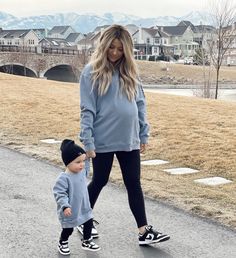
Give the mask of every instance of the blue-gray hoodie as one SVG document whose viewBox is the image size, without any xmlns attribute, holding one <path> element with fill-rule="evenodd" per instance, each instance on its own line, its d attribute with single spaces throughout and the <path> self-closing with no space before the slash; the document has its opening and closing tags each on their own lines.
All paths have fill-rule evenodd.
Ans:
<svg viewBox="0 0 236 258">
<path fill-rule="evenodd" d="M 121 93 L 119 77 L 119 71 L 115 71 L 112 77 L 112 81 L 106 94 L 102 96 L 98 95 L 97 88 L 92 87 L 91 73 L 92 67 L 89 63 L 83 70 L 80 79 L 80 96 L 81 118 L 81 126 L 80 139 L 84 145 L 85 151 L 94 150 L 98 153 L 121 151 L 130 151 L 140 149 L 140 143 L 147 143 L 148 137 L 149 127 L 146 120 L 146 107 L 144 93 L 141 85 L 137 85 L 137 92 L 135 100 L 129 101 L 125 94 Z"/>
<path fill-rule="evenodd" d="M 80 172 L 76 173 L 68 172 L 62 172 L 58 177 L 53 188 L 53 192 L 57 205 L 57 211 L 59 220 L 63 228 L 70 228 L 75 227 L 84 223 L 93 217 L 92 214 L 87 187 L 86 168 L 85 168 Z M 67 207 L 71 208 L 72 212 L 72 215 L 67 217 L 64 215 L 63 210 Z"/>
</svg>

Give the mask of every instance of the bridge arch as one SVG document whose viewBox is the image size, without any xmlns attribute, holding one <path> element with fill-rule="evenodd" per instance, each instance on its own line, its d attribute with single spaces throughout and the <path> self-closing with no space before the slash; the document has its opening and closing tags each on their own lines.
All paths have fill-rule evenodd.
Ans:
<svg viewBox="0 0 236 258">
<path fill-rule="evenodd" d="M 9 62 L 1 64 L 0 65 L 0 72 L 8 73 L 11 74 L 24 76 L 31 77 L 37 77 L 37 72 L 33 69 L 26 66 L 21 63 Z"/>
<path fill-rule="evenodd" d="M 21 53 L 12 51 L 12 52 L 0 52 L 0 67 L 11 72 L 12 66 L 13 66 L 19 70 L 25 70 L 19 67 L 25 67 L 26 72 L 26 76 L 39 77 L 39 78 L 46 77 L 49 79 L 56 80 L 72 82 L 78 82 L 79 75 L 84 66 L 84 58 L 82 58 L 80 54 L 77 53 L 68 55 L 66 54 L 57 54 L 26 52 Z M 24 72 L 18 72 L 19 75 L 25 75 Z"/>
<path fill-rule="evenodd" d="M 42 72 L 43 77 L 45 77 L 50 80 L 64 81 L 67 82 L 77 82 L 77 77 L 75 69 L 73 69 L 71 65 L 66 63 L 62 63 L 51 66 L 49 69 L 48 69 Z"/>
</svg>

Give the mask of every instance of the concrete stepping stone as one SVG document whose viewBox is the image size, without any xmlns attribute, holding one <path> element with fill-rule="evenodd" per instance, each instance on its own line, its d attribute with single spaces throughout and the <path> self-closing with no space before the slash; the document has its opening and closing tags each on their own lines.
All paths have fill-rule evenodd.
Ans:
<svg viewBox="0 0 236 258">
<path fill-rule="evenodd" d="M 207 178 L 199 179 L 194 180 L 194 182 L 203 184 L 212 186 L 224 184 L 230 183 L 233 181 L 229 180 L 228 180 L 222 177 L 211 177 Z"/>
<path fill-rule="evenodd" d="M 141 164 L 144 165 L 160 165 L 170 163 L 167 161 L 161 160 L 155 159 L 157 160 L 150 160 L 142 161 Z"/>
<path fill-rule="evenodd" d="M 164 171 L 170 174 L 175 175 L 190 174 L 199 172 L 199 171 L 194 169 L 188 168 L 174 168 L 170 169 L 164 169 Z"/>
<path fill-rule="evenodd" d="M 41 142 L 50 144 L 61 143 L 61 142 L 62 141 L 53 139 L 49 138 L 51 139 L 46 139 L 40 140 Z"/>
</svg>

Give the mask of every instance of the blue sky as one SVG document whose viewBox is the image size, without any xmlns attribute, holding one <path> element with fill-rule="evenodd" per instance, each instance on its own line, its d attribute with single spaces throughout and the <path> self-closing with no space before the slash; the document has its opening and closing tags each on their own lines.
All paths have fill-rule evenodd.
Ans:
<svg viewBox="0 0 236 258">
<path fill-rule="evenodd" d="M 180 16 L 187 14 L 192 11 L 201 11 L 206 9 L 206 8 L 212 0 L 142 0 L 41 0 L 37 1 L 27 0 L 0 0 L 0 11 L 9 13 L 15 16 L 21 17 L 24 16 L 32 16 L 46 14 L 52 14 L 62 12 L 92 13 L 101 14 L 107 12 L 118 12 L 144 17 L 150 17 L 163 16 L 167 15 Z"/>
</svg>

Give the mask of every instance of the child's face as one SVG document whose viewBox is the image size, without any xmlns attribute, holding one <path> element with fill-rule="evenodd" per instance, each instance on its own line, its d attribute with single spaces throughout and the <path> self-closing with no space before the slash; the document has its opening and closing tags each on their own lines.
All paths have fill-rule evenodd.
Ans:
<svg viewBox="0 0 236 258">
<path fill-rule="evenodd" d="M 69 170 L 70 171 L 74 173 L 77 173 L 81 171 L 84 167 L 84 163 L 86 156 L 86 154 L 83 154 L 81 155 L 67 165 L 67 167 Z"/>
</svg>

